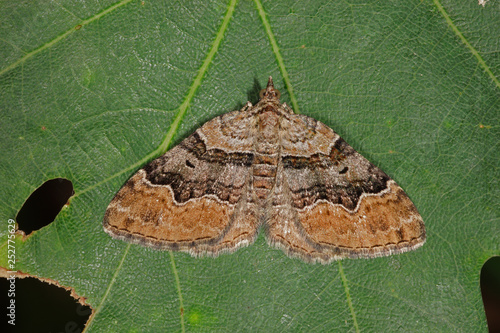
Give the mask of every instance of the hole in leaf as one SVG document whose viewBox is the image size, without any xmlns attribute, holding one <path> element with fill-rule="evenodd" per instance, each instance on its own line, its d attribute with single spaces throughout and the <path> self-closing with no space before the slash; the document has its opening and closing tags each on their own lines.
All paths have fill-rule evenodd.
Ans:
<svg viewBox="0 0 500 333">
<path fill-rule="evenodd" d="M 47 181 L 43 184 L 31 194 L 22 207 L 17 215 L 16 220 L 18 224 L 18 229 L 24 231 L 25 234 L 29 234 L 33 231 L 37 230 L 47 225 L 52 222 L 63 207 L 74 193 L 72 184 L 69 180 L 62 178 L 58 178 Z"/>
<path fill-rule="evenodd" d="M 489 332 L 500 332 L 500 259 L 500 255 L 495 257 L 492 257 L 486 261 L 481 270 L 480 279 L 481 292 L 486 315 Z"/>
<path fill-rule="evenodd" d="M 92 312 L 91 308 L 81 304 L 71 296 L 69 291 L 55 285 L 52 285 L 35 278 L 12 279 L 0 278 L 0 290 L 4 291 L 1 305 L 3 309 L 7 309 L 7 316 L 1 320 L 0 331 L 5 332 L 82 332 L 88 319 Z M 15 301 L 15 317 L 9 316 L 11 300 Z M 11 318 L 15 318 L 15 326 L 8 323 Z M 15 295 L 9 295 L 10 290 L 14 291 Z"/>
</svg>

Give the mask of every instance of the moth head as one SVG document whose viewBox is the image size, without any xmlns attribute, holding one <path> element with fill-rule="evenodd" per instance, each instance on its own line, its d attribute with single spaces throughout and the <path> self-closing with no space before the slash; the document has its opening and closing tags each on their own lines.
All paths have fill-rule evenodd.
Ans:
<svg viewBox="0 0 500 333">
<path fill-rule="evenodd" d="M 274 88 L 272 77 L 269 77 L 268 83 L 266 88 L 261 90 L 259 95 L 261 100 L 274 100 L 279 101 L 280 96 L 281 96 L 280 92 Z"/>
</svg>

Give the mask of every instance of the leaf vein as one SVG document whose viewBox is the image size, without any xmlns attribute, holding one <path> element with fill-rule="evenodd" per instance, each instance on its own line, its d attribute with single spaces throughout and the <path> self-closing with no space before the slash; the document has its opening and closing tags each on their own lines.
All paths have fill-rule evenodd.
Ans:
<svg viewBox="0 0 500 333">
<path fill-rule="evenodd" d="M 439 0 L 434 0 L 434 3 L 438 9 L 445 19 L 447 23 L 453 31 L 460 39 L 466 46 L 469 50 L 476 58 L 479 64 L 490 77 L 495 84 L 497 88 L 500 88 L 500 82 L 495 76 L 489 67 L 483 59 L 479 53 L 469 42 L 454 23 L 442 5 Z"/>
<path fill-rule="evenodd" d="M 352 316 L 354 326 L 356 333 L 360 332 L 352 302 L 348 285 L 348 282 L 343 270 L 342 263 L 341 261 L 338 261 L 339 271 L 344 287 L 345 292 L 348 305 L 349 308 Z"/>
<path fill-rule="evenodd" d="M 132 244 L 130 242 L 126 247 L 122 257 L 115 271 L 107 288 L 99 304 L 93 312 L 89 318 L 82 333 L 86 332 L 87 330 L 91 325 L 94 319 L 101 310 L 115 282 L 119 272 L 120 272 L 126 257 L 127 257 L 130 248 Z"/>
<path fill-rule="evenodd" d="M 264 9 L 260 0 L 254 0 L 258 11 L 267 34 L 281 72 L 287 89 L 289 93 L 293 109 L 296 114 L 300 113 L 297 100 L 294 93 L 293 87 L 290 80 L 283 58 L 280 52 L 280 49 L 277 43 L 268 20 Z"/>
<path fill-rule="evenodd" d="M 11 64 L 0 71 L 0 76 L 9 71 L 15 68 L 19 65 L 23 63 L 30 58 L 61 41 L 76 31 L 75 27 L 72 27 L 66 31 L 62 34 L 56 37 L 50 41 L 35 49 L 27 53 L 21 58 Z M 133 0 L 123 0 L 102 11 L 94 16 L 81 22 L 78 26 L 82 27 L 100 18 L 118 8 L 132 1 Z"/>
</svg>

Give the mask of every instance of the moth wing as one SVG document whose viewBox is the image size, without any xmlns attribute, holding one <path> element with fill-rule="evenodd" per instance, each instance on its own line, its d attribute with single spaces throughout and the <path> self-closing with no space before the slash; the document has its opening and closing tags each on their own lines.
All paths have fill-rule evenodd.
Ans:
<svg viewBox="0 0 500 333">
<path fill-rule="evenodd" d="M 244 112 L 236 111 L 215 118 L 204 125 L 178 145 L 137 172 L 119 191 L 109 205 L 105 214 L 103 224 L 105 231 L 113 237 L 131 242 L 162 249 L 184 251 L 196 255 L 206 254 L 216 256 L 221 251 L 231 252 L 242 246 L 250 244 L 256 237 L 258 224 L 253 204 L 248 201 L 249 166 L 254 158 L 251 148 L 253 118 Z"/>
<path fill-rule="evenodd" d="M 290 255 L 299 257 L 307 261 L 318 261 L 324 263 L 343 258 L 363 258 L 383 256 L 409 251 L 422 245 L 425 241 L 425 229 L 423 221 L 416 208 L 403 190 L 386 174 L 358 153 L 330 128 L 318 121 L 304 115 L 292 115 L 282 121 L 281 159 L 278 168 L 274 197 L 275 202 L 267 228 L 267 237 L 269 242 L 281 248 Z"/>
</svg>

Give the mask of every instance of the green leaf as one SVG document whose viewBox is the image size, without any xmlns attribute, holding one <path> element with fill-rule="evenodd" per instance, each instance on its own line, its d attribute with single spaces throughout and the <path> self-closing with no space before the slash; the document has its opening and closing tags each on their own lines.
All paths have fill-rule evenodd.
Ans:
<svg viewBox="0 0 500 333">
<path fill-rule="evenodd" d="M 486 325 L 479 287 L 479 271 L 486 258 L 500 253 L 499 192 L 499 126 L 500 94 L 499 7 L 492 0 L 483 7 L 474 1 L 264 1 L 199 1 L 168 3 L 129 0 L 120 2 L 1 2 L 0 7 L 0 137 L 0 201 L 1 266 L 7 268 L 8 219 L 13 219 L 31 192 L 49 179 L 63 177 L 72 180 L 76 193 L 54 222 L 24 239 L 17 237 L 17 270 L 74 288 L 95 309 L 86 329 L 93 332 L 156 331 L 377 331 L 486 331 Z M 346 260 L 325 266 L 309 264 L 286 257 L 282 251 L 269 247 L 261 236 L 252 246 L 215 258 L 194 258 L 186 254 L 158 251 L 112 239 L 102 230 L 102 219 L 108 203 L 124 182 L 141 166 L 181 140 L 214 116 L 240 108 L 249 99 L 255 103 L 255 93 L 272 74 L 283 100 L 299 112 L 318 119 L 334 129 L 358 151 L 393 177 L 408 192 L 427 224 L 428 243 L 412 253 L 368 260 Z"/>
</svg>

